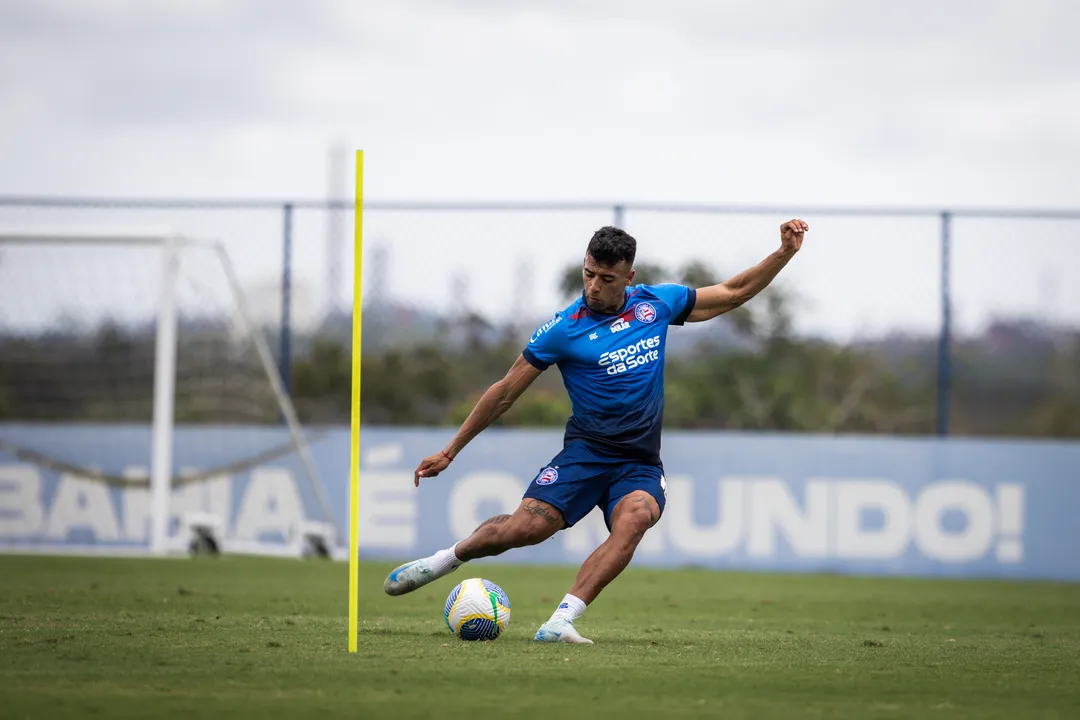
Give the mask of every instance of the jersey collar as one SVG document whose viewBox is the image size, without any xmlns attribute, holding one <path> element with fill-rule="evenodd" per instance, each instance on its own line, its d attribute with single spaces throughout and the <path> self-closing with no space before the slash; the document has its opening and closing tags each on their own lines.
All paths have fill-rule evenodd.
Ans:
<svg viewBox="0 0 1080 720">
<path fill-rule="evenodd" d="M 582 292 L 581 298 L 582 306 L 588 315 L 600 319 L 607 319 L 617 317 L 625 312 L 629 303 L 630 298 L 633 293 L 631 287 L 626 287 L 623 304 L 616 312 L 609 314 L 603 314 L 592 310 L 588 305 L 584 289 Z"/>
</svg>

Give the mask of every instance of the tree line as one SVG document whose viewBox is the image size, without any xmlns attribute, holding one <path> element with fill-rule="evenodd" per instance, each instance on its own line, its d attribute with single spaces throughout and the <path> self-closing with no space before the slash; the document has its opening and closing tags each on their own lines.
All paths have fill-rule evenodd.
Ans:
<svg viewBox="0 0 1080 720">
<path fill-rule="evenodd" d="M 714 321 L 721 333 L 704 333 L 689 352 L 669 352 L 665 372 L 665 425 L 669 428 L 929 435 L 936 430 L 936 338 L 905 338 L 888 342 L 844 344 L 799 336 L 792 331 L 798 304 L 784 287 L 774 285 L 750 303 Z M 33 338 L 0 336 L 0 421 L 150 422 L 153 379 L 153 329 L 106 325 L 91 333 L 55 332 Z M 362 364 L 361 417 L 368 425 L 458 425 L 485 389 L 504 374 L 528 340 L 532 328 L 495 326 L 476 314 L 454 319 L 441 318 L 422 332 L 412 331 L 407 342 L 367 343 L 369 319 L 365 318 L 365 351 Z M 1009 330 L 1008 324 L 997 336 L 966 339 L 955 344 L 950 405 L 953 435 L 1080 437 L 1080 332 L 1059 332 L 1048 336 Z M 177 355 L 177 422 L 278 423 L 281 417 L 253 348 L 241 348 L 212 327 L 182 327 Z M 347 424 L 350 418 L 351 376 L 350 342 L 345 323 L 299 339 L 288 385 L 302 421 L 311 425 Z M 561 427 L 572 410 L 557 369 L 545 373 L 497 423 L 506 426 Z M 699 287 L 719 281 L 707 265 L 696 261 L 679 268 L 640 264 L 636 281 L 648 283 L 671 281 Z M 567 300 L 581 291 L 580 266 L 571 266 L 561 275 L 560 288 Z M 395 328 L 372 321 L 371 337 Z"/>
<path fill-rule="evenodd" d="M 797 336 L 792 330 L 797 303 L 785 287 L 774 285 L 748 304 L 711 322 L 726 324 L 738 343 L 701 339 L 692 353 L 668 354 L 665 375 L 665 426 L 670 428 L 929 435 L 936 431 L 937 338 L 908 338 L 888 344 L 844 344 Z M 952 386 L 949 400 L 952 434 L 1060 437 L 1080 437 L 1080 332 L 1050 342 L 1022 338 L 1004 350 L 980 339 L 958 342 L 954 349 Z M 462 422 L 484 390 L 503 375 L 527 341 L 529 332 L 505 328 L 486 343 L 477 332 L 466 333 L 468 341 L 452 347 L 437 336 L 408 348 L 388 349 L 364 357 L 361 408 L 363 422 L 382 425 L 456 425 Z M 350 363 L 348 345 L 325 336 L 293 368 L 294 393 L 304 415 L 319 422 L 340 422 L 349 416 Z M 562 426 L 572 410 L 557 369 L 546 372 L 497 423 L 507 426 Z M 704 262 L 692 262 L 677 270 L 650 264 L 637 265 L 636 283 L 678 282 L 699 288 L 720 281 Z M 567 267 L 560 277 L 560 289 L 567 301 L 581 290 L 581 270 L 577 265 Z M 459 320 L 461 326 L 484 322 L 474 316 Z"/>
</svg>

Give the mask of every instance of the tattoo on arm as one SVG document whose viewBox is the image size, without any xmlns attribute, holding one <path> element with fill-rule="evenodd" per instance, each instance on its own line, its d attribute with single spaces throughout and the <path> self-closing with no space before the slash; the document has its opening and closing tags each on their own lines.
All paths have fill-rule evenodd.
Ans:
<svg viewBox="0 0 1080 720">
<path fill-rule="evenodd" d="M 509 520 L 511 516 L 508 514 L 501 514 L 492 517 L 486 520 L 476 527 L 475 532 L 485 526 L 492 525 L 501 524 Z"/>
<path fill-rule="evenodd" d="M 549 525 L 556 525 L 560 520 L 546 508 L 535 500 L 530 499 L 522 508 L 525 512 L 536 517 L 545 519 Z"/>
</svg>

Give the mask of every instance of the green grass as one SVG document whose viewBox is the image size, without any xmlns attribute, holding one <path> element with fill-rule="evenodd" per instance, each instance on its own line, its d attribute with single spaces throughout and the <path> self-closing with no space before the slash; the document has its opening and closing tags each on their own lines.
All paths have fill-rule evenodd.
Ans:
<svg viewBox="0 0 1080 720">
<path fill-rule="evenodd" d="M 390 563 L 362 565 L 360 653 L 347 654 L 347 567 L 342 564 L 229 557 L 216 560 L 136 560 L 0 556 L 0 716 L 5 718 L 124 717 L 243 717 L 458 718 L 477 712 L 508 718 L 901 718 L 1080 718 L 1080 586 L 1062 585 L 716 573 L 700 570 L 666 571 L 631 568 L 595 602 L 577 626 L 597 643 L 590 647 L 537 645 L 530 638 L 571 584 L 576 569 L 476 564 L 403 598 L 388 598 L 380 590 Z M 493 643 L 467 644 L 451 638 L 440 609 L 452 585 L 474 574 L 499 582 L 511 598 L 514 619 L 505 635 Z"/>
</svg>

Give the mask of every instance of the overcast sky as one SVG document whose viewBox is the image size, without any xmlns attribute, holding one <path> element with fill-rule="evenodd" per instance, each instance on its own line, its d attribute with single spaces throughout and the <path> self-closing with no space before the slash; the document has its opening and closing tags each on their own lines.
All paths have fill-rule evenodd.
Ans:
<svg viewBox="0 0 1080 720">
<path fill-rule="evenodd" d="M 679 2 L 510 2 L 456 0 L 395 2 L 3 0 L 0 14 L 0 193 L 316 197 L 327 194 L 329 148 L 336 139 L 367 154 L 366 193 L 372 199 L 679 201 L 799 205 L 1080 207 L 1080 3 L 1069 0 Z M 854 223 L 811 218 L 810 244 L 790 280 L 817 304 L 807 326 L 849 332 L 860 326 L 932 325 L 937 312 L 934 221 L 915 226 L 889 220 Z M 1080 292 L 1058 275 L 1064 266 L 1080 267 L 1080 224 L 981 224 L 957 225 L 961 319 L 973 324 L 1010 307 L 1031 315 L 1050 302 L 1057 317 L 1080 320 Z M 570 238 L 507 231 L 512 217 L 489 223 L 470 216 L 453 221 L 463 237 L 472 221 L 486 227 L 474 259 L 454 271 L 473 273 L 469 300 L 484 307 L 498 303 L 510 286 L 477 275 L 500 237 L 524 237 L 537 274 L 536 310 L 556 302 L 547 290 L 557 265 L 574 260 L 591 231 L 609 217 L 537 224 Z M 732 273 L 772 249 L 779 216 L 681 226 L 676 220 L 629 216 L 628 226 L 645 248 L 682 238 L 670 261 L 713 252 L 685 234 L 739 232 L 718 256 L 719 267 Z M 436 252 L 439 228 L 373 216 L 373 228 L 407 255 Z M 443 280 L 431 292 L 431 299 L 447 296 Z M 989 260 L 982 239 L 999 243 Z M 550 240 L 553 259 L 536 250 Z"/>
</svg>

